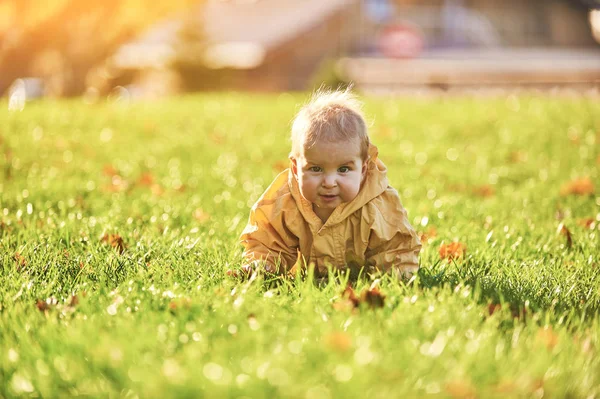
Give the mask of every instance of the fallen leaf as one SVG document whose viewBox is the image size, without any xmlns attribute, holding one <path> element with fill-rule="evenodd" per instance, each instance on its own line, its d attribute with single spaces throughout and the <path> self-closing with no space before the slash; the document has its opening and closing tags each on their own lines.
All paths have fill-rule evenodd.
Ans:
<svg viewBox="0 0 600 399">
<path fill-rule="evenodd" d="M 494 389 L 497 393 L 505 394 L 509 394 L 513 392 L 517 389 L 517 387 L 515 383 L 510 381 L 502 381 L 495 386 Z"/>
<path fill-rule="evenodd" d="M 202 223 L 210 219 L 210 215 L 199 208 L 198 208 L 193 212 L 193 216 L 198 222 Z"/>
<path fill-rule="evenodd" d="M 453 398 L 476 398 L 476 391 L 470 382 L 466 381 L 451 381 L 444 384 L 444 390 Z"/>
<path fill-rule="evenodd" d="M 36 304 L 36 306 L 40 311 L 45 312 L 51 309 L 52 306 L 56 306 L 58 302 L 57 298 L 52 297 L 50 297 L 45 300 L 37 299 Z"/>
<path fill-rule="evenodd" d="M 153 133 L 157 128 L 157 127 L 156 123 L 150 122 L 146 122 L 143 128 L 145 133 Z"/>
<path fill-rule="evenodd" d="M 327 346 L 335 350 L 340 352 L 344 352 L 348 350 L 352 347 L 352 341 L 351 337 L 347 334 L 343 332 L 333 332 L 325 336 L 324 340 Z"/>
<path fill-rule="evenodd" d="M 494 314 L 496 311 L 500 311 L 502 307 L 500 304 L 496 303 L 490 303 L 487 308 L 488 313 L 490 316 Z"/>
<path fill-rule="evenodd" d="M 522 151 L 514 151 L 510 153 L 509 158 L 509 162 L 514 164 L 515 163 L 523 163 L 527 161 L 528 159 L 528 155 L 526 152 Z"/>
<path fill-rule="evenodd" d="M 364 290 L 361 295 L 360 301 L 367 304 L 372 308 L 380 308 L 384 306 L 385 296 L 376 288 Z"/>
<path fill-rule="evenodd" d="M 74 307 L 79 304 L 79 300 L 77 295 L 73 295 L 71 298 L 70 303 L 69 301 L 69 306 Z"/>
<path fill-rule="evenodd" d="M 50 306 L 44 301 L 40 299 L 37 299 L 36 304 L 37 309 L 40 311 L 44 312 L 50 309 Z"/>
<path fill-rule="evenodd" d="M 539 329 L 536 335 L 536 340 L 550 350 L 554 348 L 558 344 L 559 338 L 550 326 L 548 326 Z"/>
<path fill-rule="evenodd" d="M 474 187 L 472 190 L 473 194 L 478 196 L 485 197 L 490 197 L 494 195 L 495 194 L 495 190 L 492 186 L 488 185 L 481 185 L 483 186 Z"/>
<path fill-rule="evenodd" d="M 461 193 L 467 191 L 467 186 L 464 184 L 460 184 L 451 184 L 448 186 L 448 190 L 451 191 Z"/>
<path fill-rule="evenodd" d="M 13 258 L 15 261 L 17 265 L 17 269 L 18 271 L 25 267 L 27 265 L 27 261 L 24 256 L 23 256 L 18 252 L 14 254 Z"/>
<path fill-rule="evenodd" d="M 587 195 L 594 195 L 594 186 L 590 178 L 586 177 L 573 180 L 563 185 L 560 190 L 561 195 L 578 195 L 582 196 Z"/>
<path fill-rule="evenodd" d="M 585 219 L 579 219 L 577 223 L 581 226 L 585 228 L 588 228 L 592 230 L 595 229 L 596 225 L 596 220 L 592 218 L 587 218 Z"/>
<path fill-rule="evenodd" d="M 466 245 L 460 242 L 454 242 L 447 244 L 443 244 L 440 246 L 439 253 L 441 259 L 454 260 L 465 256 L 467 247 Z"/>
<path fill-rule="evenodd" d="M 527 309 L 524 307 L 518 307 L 514 305 L 510 307 L 512 318 L 515 319 L 525 319 L 527 315 Z"/>
<path fill-rule="evenodd" d="M 430 229 L 425 232 L 423 232 L 419 233 L 419 238 L 422 244 L 427 243 L 432 240 L 437 236 L 437 231 L 435 227 L 431 227 Z"/>
<path fill-rule="evenodd" d="M 148 172 L 146 172 L 142 174 L 137 181 L 138 184 L 144 186 L 152 186 L 154 182 L 154 178 L 152 174 Z"/>
<path fill-rule="evenodd" d="M 101 242 L 102 242 L 106 243 L 112 247 L 117 249 L 120 254 L 121 254 L 125 251 L 126 247 L 126 246 L 122 237 L 117 234 L 106 234 L 101 238 Z"/>
<path fill-rule="evenodd" d="M 158 184 L 152 184 L 150 187 L 150 189 L 153 195 L 157 196 L 161 196 L 164 192 L 164 191 L 163 187 Z"/>
<path fill-rule="evenodd" d="M 558 227 L 557 232 L 566 237 L 567 244 L 567 248 L 571 248 L 573 244 L 572 236 L 571 233 L 567 227 L 562 223 L 560 223 Z"/>
<path fill-rule="evenodd" d="M 356 295 L 354 291 L 350 285 L 348 285 L 345 289 L 342 294 L 342 298 L 343 298 L 349 301 L 356 307 L 358 307 L 360 303 L 360 298 Z"/>
<path fill-rule="evenodd" d="M 226 135 L 221 132 L 217 130 L 216 130 L 209 134 L 209 138 L 210 138 L 212 142 L 218 145 L 224 144 L 226 141 Z"/>
<path fill-rule="evenodd" d="M 118 170 L 113 166 L 109 164 L 103 166 L 103 174 L 106 176 L 113 177 L 111 176 L 118 175 Z"/>
<path fill-rule="evenodd" d="M 129 183 L 123 179 L 120 175 L 114 174 L 116 175 L 112 175 L 110 183 L 104 186 L 103 189 L 106 192 L 110 192 L 115 193 L 122 192 L 127 190 L 129 186 Z"/>
<path fill-rule="evenodd" d="M 356 311 L 357 309 L 357 305 L 356 305 L 351 301 L 347 299 L 342 299 L 344 300 L 340 300 L 333 303 L 333 309 L 339 312 L 349 312 Z"/>
</svg>

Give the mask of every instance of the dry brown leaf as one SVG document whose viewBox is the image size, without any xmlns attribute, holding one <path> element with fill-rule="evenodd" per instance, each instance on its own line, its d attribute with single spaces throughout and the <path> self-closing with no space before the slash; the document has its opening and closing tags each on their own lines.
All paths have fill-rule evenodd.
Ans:
<svg viewBox="0 0 600 399">
<path fill-rule="evenodd" d="M 117 234 L 106 234 L 101 238 L 101 242 L 103 242 L 118 250 L 118 251 L 121 255 L 125 250 L 126 246 L 122 237 Z"/>
<path fill-rule="evenodd" d="M 120 176 L 116 174 L 111 177 L 111 180 L 109 184 L 103 186 L 103 191 L 108 192 L 115 193 L 122 192 L 127 190 L 129 186 L 129 183 Z"/>
<path fill-rule="evenodd" d="M 146 122 L 143 127 L 144 132 L 147 133 L 152 133 L 157 130 L 157 126 L 156 123 L 150 122 Z"/>
<path fill-rule="evenodd" d="M 340 300 L 333 303 L 333 309 L 339 312 L 348 312 L 357 311 L 357 305 L 356 305 L 351 301 L 347 299 L 342 299 L 344 300 Z"/>
<path fill-rule="evenodd" d="M 571 248 L 573 244 L 572 236 L 570 230 L 562 223 L 560 223 L 558 227 L 558 228 L 557 232 L 566 237 L 566 240 L 567 248 Z"/>
<path fill-rule="evenodd" d="M 474 195 L 475 195 L 483 197 L 490 197 L 494 195 L 495 194 L 495 190 L 492 186 L 488 185 L 481 185 L 483 186 L 474 187 L 472 190 Z"/>
<path fill-rule="evenodd" d="M 356 307 L 358 307 L 360 303 L 360 299 L 355 293 L 353 289 L 349 284 L 345 289 L 342 294 L 342 298 L 343 298 L 349 301 Z"/>
<path fill-rule="evenodd" d="M 511 310 L 511 314 L 514 319 L 526 319 L 527 313 L 527 309 L 524 307 L 518 308 L 520 307 L 515 306 L 511 306 L 510 308 Z"/>
<path fill-rule="evenodd" d="M 340 352 L 344 352 L 352 348 L 352 341 L 351 337 L 347 334 L 343 332 L 332 332 L 324 337 L 324 341 L 327 346 L 335 350 Z"/>
<path fill-rule="evenodd" d="M 513 392 L 517 389 L 517 387 L 515 383 L 510 381 L 502 381 L 495 386 L 494 389 L 497 393 L 505 394 L 509 394 Z"/>
<path fill-rule="evenodd" d="M 470 382 L 466 381 L 449 381 L 444 386 L 444 390 L 453 398 L 458 398 L 462 399 L 471 398 L 476 398 L 476 391 Z"/>
<path fill-rule="evenodd" d="M 37 299 L 36 304 L 37 309 L 42 312 L 48 311 L 50 309 L 50 305 L 46 302 L 40 299 Z"/>
<path fill-rule="evenodd" d="M 593 195 L 595 190 L 592 182 L 590 178 L 587 177 L 583 178 L 576 179 L 566 183 L 561 187 L 560 192 L 562 196 L 569 195 L 582 195 L 580 196 L 589 195 Z"/>
<path fill-rule="evenodd" d="M 18 252 L 14 254 L 13 258 L 15 261 L 17 266 L 17 270 L 21 270 L 23 268 L 27 265 L 27 261 L 24 256 L 23 256 Z"/>
<path fill-rule="evenodd" d="M 558 344 L 559 340 L 557 335 L 550 326 L 548 326 L 539 329 L 536 335 L 536 340 L 550 350 L 554 348 Z"/>
<path fill-rule="evenodd" d="M 73 295 L 71 298 L 70 303 L 69 301 L 69 306 L 74 307 L 79 304 L 79 299 L 77 295 Z"/>
<path fill-rule="evenodd" d="M 500 311 L 502 307 L 500 304 L 496 303 L 490 303 L 487 308 L 488 313 L 490 316 L 494 314 L 495 312 Z"/>
<path fill-rule="evenodd" d="M 106 176 L 111 177 L 117 175 L 118 175 L 118 170 L 113 166 L 109 164 L 103 166 L 103 174 Z"/>
<path fill-rule="evenodd" d="M 585 228 L 588 228 L 592 230 L 595 229 L 596 225 L 596 220 L 592 218 L 586 218 L 584 219 L 579 219 L 577 223 L 581 226 Z"/>
<path fill-rule="evenodd" d="M 221 132 L 217 130 L 216 130 L 209 134 L 209 136 L 210 140 L 214 143 L 218 145 L 224 144 L 226 141 L 226 135 Z"/>
<path fill-rule="evenodd" d="M 465 256 L 467 248 L 466 245 L 460 242 L 454 242 L 447 244 L 443 244 L 440 246 L 439 253 L 441 259 L 454 260 Z"/>
<path fill-rule="evenodd" d="M 419 238 L 421 242 L 421 243 L 425 244 L 434 239 L 437 235 L 437 231 L 435 227 L 431 227 L 430 229 L 425 232 L 420 232 L 419 234 Z"/>
<path fill-rule="evenodd" d="M 467 185 L 460 183 L 456 183 L 458 184 L 451 184 L 448 186 L 448 190 L 454 192 L 462 193 L 466 191 L 467 191 Z"/>
<path fill-rule="evenodd" d="M 58 301 L 55 297 L 50 297 L 45 300 L 37 299 L 36 303 L 36 307 L 37 307 L 39 311 L 45 312 L 49 310 L 54 306 L 58 305 Z"/>
<path fill-rule="evenodd" d="M 351 311 L 358 310 L 361 303 L 368 305 L 371 309 L 383 307 L 385 300 L 385 295 L 380 292 L 378 288 L 372 288 L 363 290 L 360 296 L 357 296 L 352 287 L 349 284 L 341 294 L 341 299 L 333 303 L 333 308 L 337 311 Z"/>
<path fill-rule="evenodd" d="M 210 215 L 204 211 L 200 208 L 198 208 L 193 212 L 193 216 L 198 222 L 202 223 L 205 222 L 210 219 Z"/>
<path fill-rule="evenodd" d="M 528 159 L 528 155 L 526 152 L 522 151 L 514 151 L 510 153 L 509 158 L 509 162 L 514 164 L 517 163 L 523 163 L 527 161 Z"/>
<path fill-rule="evenodd" d="M 150 187 L 150 189 L 153 195 L 157 196 L 161 196 L 164 192 L 164 191 L 163 187 L 158 184 L 152 184 Z"/>
<path fill-rule="evenodd" d="M 152 186 L 154 183 L 154 177 L 150 172 L 146 172 L 141 175 L 137 181 L 138 184 L 142 186 Z"/>
<path fill-rule="evenodd" d="M 380 308 L 384 306 L 385 296 L 376 288 L 371 289 L 367 289 L 362 292 L 360 299 L 362 303 L 366 303 L 372 308 Z"/>
</svg>

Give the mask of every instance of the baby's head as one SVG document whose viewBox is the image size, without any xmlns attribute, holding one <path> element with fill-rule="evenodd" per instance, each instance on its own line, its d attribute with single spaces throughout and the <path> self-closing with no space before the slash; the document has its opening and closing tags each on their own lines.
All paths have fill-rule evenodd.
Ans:
<svg viewBox="0 0 600 399">
<path fill-rule="evenodd" d="M 290 156 L 294 175 L 298 181 L 301 195 L 313 204 L 313 208 L 319 217 L 325 220 L 339 204 L 353 200 L 357 196 L 366 174 L 369 148 L 370 144 L 365 120 L 360 109 L 361 105 L 349 91 L 341 91 L 325 92 L 321 91 L 315 94 L 311 101 L 301 109 L 295 118 L 292 127 L 292 149 Z"/>
</svg>

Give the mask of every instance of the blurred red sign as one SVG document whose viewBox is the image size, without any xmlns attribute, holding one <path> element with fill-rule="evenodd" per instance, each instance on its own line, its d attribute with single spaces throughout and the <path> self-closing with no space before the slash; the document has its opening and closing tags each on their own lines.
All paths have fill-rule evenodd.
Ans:
<svg viewBox="0 0 600 399">
<path fill-rule="evenodd" d="M 418 28 L 407 24 L 394 24 L 384 28 L 378 40 L 378 45 L 381 51 L 386 57 L 395 58 L 413 58 L 417 56 L 421 53 L 424 44 L 421 32 Z"/>
</svg>

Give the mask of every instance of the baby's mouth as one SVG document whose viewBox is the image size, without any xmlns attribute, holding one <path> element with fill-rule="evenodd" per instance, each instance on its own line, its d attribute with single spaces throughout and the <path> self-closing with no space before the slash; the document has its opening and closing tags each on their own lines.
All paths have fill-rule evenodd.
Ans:
<svg viewBox="0 0 600 399">
<path fill-rule="evenodd" d="M 338 196 L 336 195 L 325 195 L 321 194 L 320 196 L 323 200 L 327 202 L 335 200 Z"/>
</svg>

